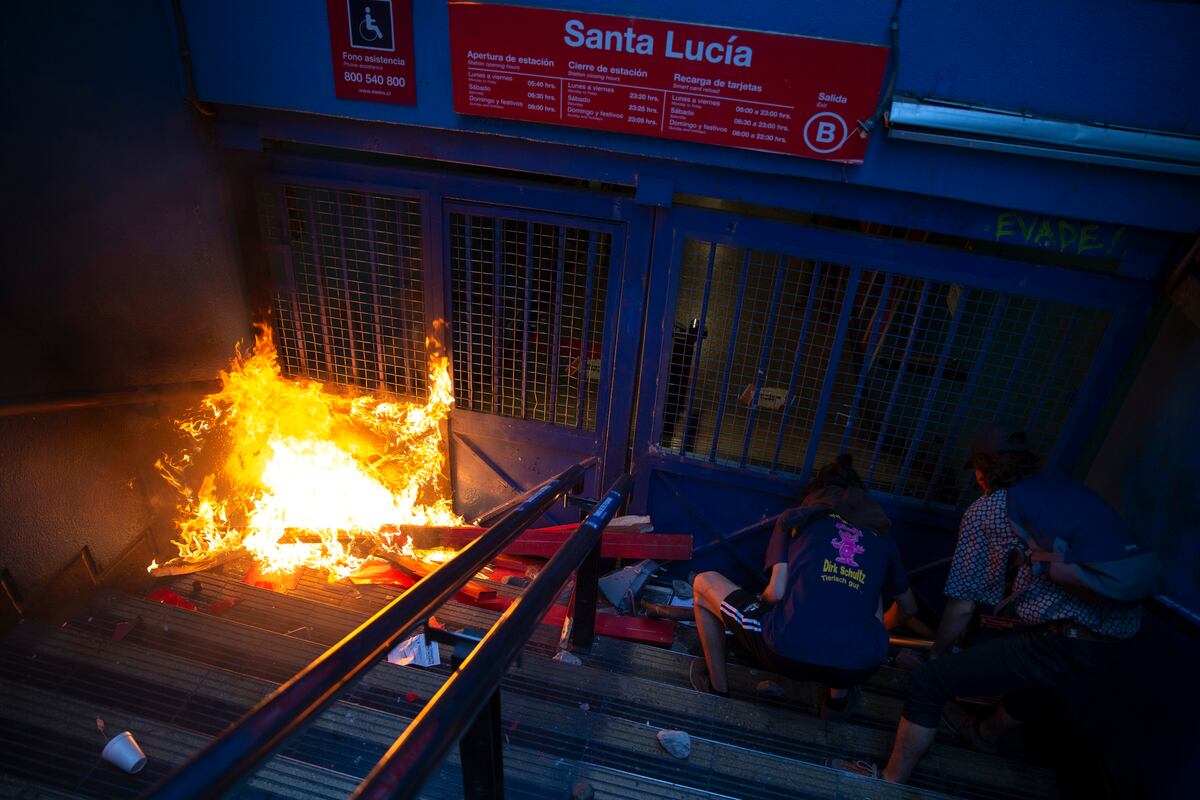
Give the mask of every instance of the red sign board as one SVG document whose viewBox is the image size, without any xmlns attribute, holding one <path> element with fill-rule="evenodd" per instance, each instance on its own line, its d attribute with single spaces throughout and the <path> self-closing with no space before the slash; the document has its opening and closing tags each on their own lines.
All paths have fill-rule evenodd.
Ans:
<svg viewBox="0 0 1200 800">
<path fill-rule="evenodd" d="M 455 111 L 459 113 L 645 135 L 802 156 L 846 163 L 862 163 L 867 144 L 855 125 L 874 113 L 888 57 L 888 48 L 829 40 L 652 20 L 468 2 L 449 3 Z"/>
<path fill-rule="evenodd" d="M 407 105 L 416 103 L 411 0 L 327 0 L 335 93 L 338 98 Z"/>
</svg>

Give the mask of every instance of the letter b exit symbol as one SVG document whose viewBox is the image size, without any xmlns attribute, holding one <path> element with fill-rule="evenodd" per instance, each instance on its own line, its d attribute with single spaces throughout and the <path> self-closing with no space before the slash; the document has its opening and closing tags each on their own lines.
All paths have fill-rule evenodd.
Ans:
<svg viewBox="0 0 1200 800">
<path fill-rule="evenodd" d="M 811 150 L 817 153 L 828 153 L 838 150 L 845 142 L 847 138 L 847 126 L 844 120 L 839 115 L 832 112 L 820 112 L 811 117 L 805 125 L 803 132 L 805 144 Z"/>
</svg>

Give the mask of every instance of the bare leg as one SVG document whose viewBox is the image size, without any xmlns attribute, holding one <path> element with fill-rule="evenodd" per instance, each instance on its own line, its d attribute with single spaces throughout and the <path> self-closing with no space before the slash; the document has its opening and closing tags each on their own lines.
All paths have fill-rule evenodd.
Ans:
<svg viewBox="0 0 1200 800">
<path fill-rule="evenodd" d="M 693 583 L 694 614 L 712 686 L 715 691 L 723 693 L 728 691 L 725 655 L 725 625 L 720 613 L 720 603 L 730 593 L 739 587 L 717 572 L 706 572 L 697 575 Z"/>
<path fill-rule="evenodd" d="M 935 740 L 937 729 L 917 725 L 902 717 L 897 731 L 897 735 L 889 761 L 881 777 L 888 781 L 906 784 L 918 762 Z"/>
<path fill-rule="evenodd" d="M 725 658 L 725 630 L 723 621 L 699 604 L 694 604 L 694 614 L 708 670 L 710 681 L 714 690 L 723 693 L 728 691 Z"/>
</svg>

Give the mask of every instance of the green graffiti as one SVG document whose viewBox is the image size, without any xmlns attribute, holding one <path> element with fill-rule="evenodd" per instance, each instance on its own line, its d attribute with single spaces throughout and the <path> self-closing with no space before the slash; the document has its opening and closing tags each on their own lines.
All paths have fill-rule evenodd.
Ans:
<svg viewBox="0 0 1200 800">
<path fill-rule="evenodd" d="M 1029 243 L 1031 235 L 1035 226 L 1035 221 L 1031 221 L 1028 227 L 1026 226 L 1024 218 L 1017 214 L 1017 221 L 1023 235 L 1023 240 L 1025 244 Z"/>
<path fill-rule="evenodd" d="M 1055 237 L 1049 220 L 1042 220 L 1037 234 L 1032 243 L 1036 245 L 1044 241 L 1052 247 L 1055 243 Z"/>
<path fill-rule="evenodd" d="M 1061 218 L 1027 215 L 1013 211 L 1002 211 L 997 214 L 994 227 L 994 241 L 1012 241 L 1031 246 L 1056 249 L 1060 252 L 1084 255 L 1102 250 L 1109 255 L 1117 251 L 1117 243 L 1126 231 L 1125 227 L 1117 227 L 1110 230 L 1097 223 L 1083 223 Z"/>
<path fill-rule="evenodd" d="M 1098 236 L 1099 224 L 1091 223 L 1081 227 L 1078 253 L 1082 254 L 1088 251 L 1101 249 L 1105 246 L 1099 241 Z"/>
<path fill-rule="evenodd" d="M 1060 252 L 1066 252 L 1071 245 L 1078 241 L 1079 235 L 1079 229 L 1075 226 L 1065 220 L 1058 220 L 1058 232 L 1059 248 Z"/>
<path fill-rule="evenodd" d="M 997 215 L 997 219 L 995 229 L 995 238 L 998 240 L 1015 235 L 1014 226 L 1017 216 L 1015 212 L 1002 212 Z"/>
</svg>

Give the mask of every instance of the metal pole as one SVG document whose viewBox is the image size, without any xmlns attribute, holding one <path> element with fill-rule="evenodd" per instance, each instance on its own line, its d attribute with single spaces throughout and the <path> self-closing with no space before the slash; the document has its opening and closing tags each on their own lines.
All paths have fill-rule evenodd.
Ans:
<svg viewBox="0 0 1200 800">
<path fill-rule="evenodd" d="M 598 539 L 579 567 L 568 613 L 572 620 L 568 640 L 572 651 L 589 651 L 593 643 L 595 632 L 598 585 L 600 574 L 600 560 L 601 540 Z"/>
<path fill-rule="evenodd" d="M 497 688 L 481 709 L 459 743 L 464 800 L 503 800 L 504 795 L 500 694 Z"/>
<path fill-rule="evenodd" d="M 495 692 L 508 666 L 520 651 L 569 576 L 600 539 L 601 534 L 624 500 L 633 479 L 623 473 L 604 499 L 563 545 L 525 592 L 506 612 L 393 745 L 352 795 L 350 800 L 403 800 L 417 796 L 446 753 L 464 734 L 473 716 Z"/>
</svg>

